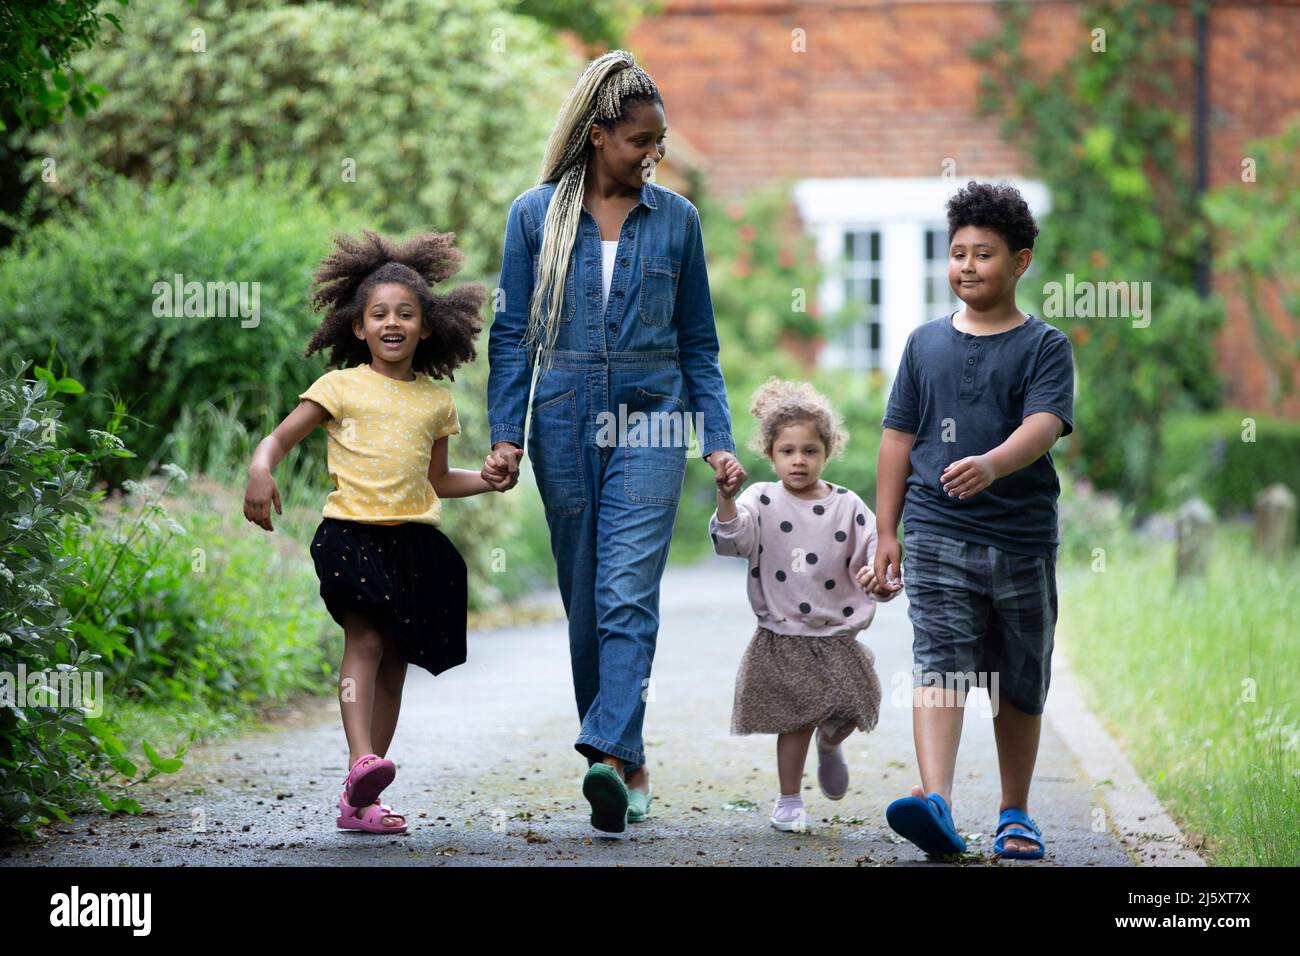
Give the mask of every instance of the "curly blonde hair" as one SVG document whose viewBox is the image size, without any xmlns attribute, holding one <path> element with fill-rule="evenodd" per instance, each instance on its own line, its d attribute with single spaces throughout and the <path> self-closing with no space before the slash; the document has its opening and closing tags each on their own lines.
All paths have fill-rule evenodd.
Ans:
<svg viewBox="0 0 1300 956">
<path fill-rule="evenodd" d="M 788 381 L 772 376 L 757 389 L 752 396 L 749 412 L 759 422 L 759 428 L 750 441 L 749 448 L 770 459 L 775 442 L 782 429 L 793 423 L 808 423 L 816 430 L 826 450 L 827 460 L 842 457 L 850 435 L 827 398 L 816 390 L 809 383 Z"/>
</svg>

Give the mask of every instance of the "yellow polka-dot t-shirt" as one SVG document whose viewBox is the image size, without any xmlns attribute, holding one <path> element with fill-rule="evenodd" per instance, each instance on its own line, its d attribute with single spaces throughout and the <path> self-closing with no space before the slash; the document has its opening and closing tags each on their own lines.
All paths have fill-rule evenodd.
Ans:
<svg viewBox="0 0 1300 956">
<path fill-rule="evenodd" d="M 319 378 L 300 397 L 320 404 L 332 416 L 324 425 L 328 435 L 327 460 L 329 474 L 336 488 L 326 500 L 322 516 L 354 521 L 395 524 L 403 521 L 440 525 L 441 503 L 427 477 L 433 443 L 446 436 L 462 432 L 451 393 L 420 371 L 412 382 L 394 380 L 363 364 L 345 369 L 331 370 Z"/>
</svg>

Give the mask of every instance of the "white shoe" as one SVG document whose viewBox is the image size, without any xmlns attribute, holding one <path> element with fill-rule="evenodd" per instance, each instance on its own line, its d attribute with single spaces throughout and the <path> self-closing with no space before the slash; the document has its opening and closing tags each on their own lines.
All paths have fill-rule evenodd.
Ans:
<svg viewBox="0 0 1300 956">
<path fill-rule="evenodd" d="M 782 832 L 808 832 L 813 828 L 802 803 L 795 805 L 782 805 L 779 800 L 773 810 L 770 821 L 772 826 Z"/>
</svg>

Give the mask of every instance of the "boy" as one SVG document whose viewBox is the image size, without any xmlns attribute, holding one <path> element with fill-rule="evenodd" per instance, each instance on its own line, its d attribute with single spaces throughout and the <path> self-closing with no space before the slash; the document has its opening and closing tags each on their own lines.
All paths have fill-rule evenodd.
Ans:
<svg viewBox="0 0 1300 956">
<path fill-rule="evenodd" d="M 948 854 L 966 850 L 948 809 L 964 710 L 955 686 L 976 679 L 990 691 L 1002 786 L 1001 811 L 993 847 L 997 856 L 1034 859 L 1043 857 L 1043 836 L 1027 812 L 1029 787 L 1037 754 L 1057 612 L 1055 569 L 1059 483 L 1049 451 L 1058 437 L 1072 433 L 1074 366 L 1066 334 L 1016 307 L 1016 283 L 1030 265 L 1037 228 L 1024 199 L 1014 187 L 971 182 L 952 197 L 947 206 L 950 243 L 949 283 L 965 307 L 912 331 L 885 410 L 878 462 L 877 549 L 873 567 L 861 571 L 862 586 L 883 597 L 906 587 L 914 631 L 913 728 L 922 785 L 887 808 L 889 825 L 927 853 Z M 900 582 L 899 512 L 905 523 L 906 579 Z"/>
</svg>

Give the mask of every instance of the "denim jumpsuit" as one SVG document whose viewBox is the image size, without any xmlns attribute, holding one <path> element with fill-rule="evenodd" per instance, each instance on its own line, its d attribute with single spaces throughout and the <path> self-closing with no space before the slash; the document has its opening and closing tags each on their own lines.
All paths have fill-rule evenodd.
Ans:
<svg viewBox="0 0 1300 956">
<path fill-rule="evenodd" d="M 515 198 L 508 215 L 499 288 L 489 340 L 488 413 L 492 445 L 505 440 L 527 450 L 543 503 L 568 623 L 574 689 L 581 728 L 574 747 L 594 764 L 604 753 L 624 760 L 629 771 L 645 764 L 642 730 L 659 621 L 659 590 L 684 479 L 691 424 L 667 443 L 617 426 L 637 413 L 676 412 L 678 421 L 704 424 L 698 438 L 701 457 L 719 449 L 735 453 L 709 289 L 698 211 L 687 198 L 647 181 L 621 227 L 607 306 L 602 313 L 601 236 L 596 219 L 583 208 L 571 257 L 551 370 L 538 372 L 526 445 L 524 422 L 534 370 L 534 356 L 522 347 L 547 210 L 556 184 L 540 185 Z"/>
</svg>

